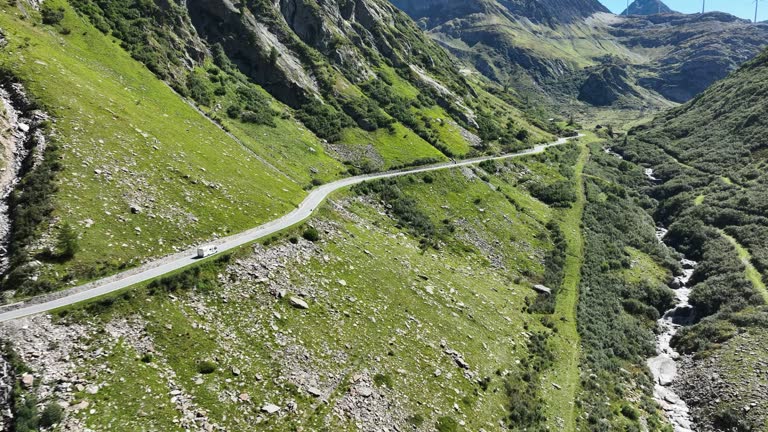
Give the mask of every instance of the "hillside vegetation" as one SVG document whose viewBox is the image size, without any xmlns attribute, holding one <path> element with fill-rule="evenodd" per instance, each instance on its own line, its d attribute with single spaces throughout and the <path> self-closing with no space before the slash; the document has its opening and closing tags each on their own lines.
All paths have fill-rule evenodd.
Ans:
<svg viewBox="0 0 768 432">
<path fill-rule="evenodd" d="M 570 272 L 559 257 L 567 247 L 559 238 L 558 222 L 569 211 L 546 206 L 525 191 L 532 185 L 574 181 L 577 172 L 570 171 L 581 151 L 574 145 L 522 161 L 506 162 L 369 183 L 337 196 L 308 224 L 202 265 L 112 297 L 58 313 L 53 323 L 41 316 L 10 325 L 9 332 L 22 356 L 43 375 L 59 369 L 81 377 L 82 390 L 55 392 L 76 407 L 67 411 L 65 425 L 96 428 L 116 424 L 165 430 L 214 427 L 265 430 L 370 430 L 395 425 L 402 429 L 464 431 L 503 425 L 537 431 L 556 426 L 562 413 L 551 395 L 553 379 L 565 386 L 578 378 L 555 374 L 562 357 L 578 355 L 568 337 L 576 330 L 571 312 L 559 321 L 560 313 L 528 311 L 530 305 L 540 301 L 531 285 L 545 282 L 555 288 L 557 303 L 576 293 L 573 286 L 560 293 Z M 76 362 L 51 364 L 41 371 L 22 342 L 33 336 L 29 331 L 46 333 L 46 342 L 78 354 Z M 36 391 L 47 389 L 50 382 L 44 377 Z"/>
<path fill-rule="evenodd" d="M 477 78 L 466 79 L 443 51 L 420 33 L 407 17 L 385 4 L 360 2 L 351 16 L 338 5 L 321 10 L 304 4 L 317 26 L 335 26 L 326 13 L 345 20 L 341 29 L 327 27 L 338 46 L 329 49 L 292 26 L 275 6 L 254 2 L 241 11 L 226 9 L 226 16 L 211 16 L 211 4 L 136 3 L 48 0 L 40 10 L 25 1 L 1 6 L 0 19 L 6 44 L 0 53 L 6 85 L 20 83 L 47 115 L 48 146 L 39 156 L 49 162 L 26 173 L 12 201 L 11 268 L 2 286 L 21 297 L 88 281 L 191 246 L 200 241 L 240 231 L 288 212 L 303 198 L 303 191 L 341 176 L 395 168 L 484 153 L 520 149 L 551 138 L 557 128 L 511 106 L 516 101 L 486 92 L 495 87 Z M 246 28 L 235 46 L 228 46 L 209 28 L 215 20 L 237 20 Z M 346 52 L 366 67 L 356 73 L 337 52 Z M 267 48 L 267 59 L 243 59 L 241 51 L 255 52 Z M 372 33 L 362 28 L 358 19 L 377 20 Z M 277 86 L 292 82 L 297 82 L 290 94 Z M 58 239 L 68 238 L 70 247 L 62 248 Z M 267 26 L 274 34 L 256 33 Z"/>
<path fill-rule="evenodd" d="M 723 379 L 728 387 L 740 388 L 747 378 L 738 373 L 738 369 L 758 367 L 754 362 L 765 352 L 755 345 L 750 356 L 745 356 L 738 367 L 729 359 L 743 341 L 739 333 L 761 337 L 765 331 L 766 303 L 765 287 L 768 225 L 765 203 L 766 165 L 765 133 L 768 129 L 765 118 L 768 108 L 765 98 L 768 75 L 768 53 L 764 53 L 689 103 L 657 118 L 647 125 L 633 129 L 619 148 L 626 158 L 652 167 L 661 181 L 647 192 L 659 203 L 653 207 L 657 220 L 669 227 L 668 240 L 692 259 L 700 262 L 693 276 L 694 287 L 691 299 L 697 314 L 697 324 L 682 332 L 674 342 L 681 351 L 696 354 L 702 364 L 707 357 L 714 358 L 719 369 L 725 369 Z M 707 399 L 695 407 L 706 422 L 716 425 L 718 421 L 744 428 L 765 423 L 766 413 L 763 409 L 750 410 L 745 419 L 739 419 L 730 415 L 764 394 L 757 386 L 713 404 Z M 688 388 L 690 395 L 714 389 Z M 705 367 L 697 373 L 707 373 Z"/>
</svg>

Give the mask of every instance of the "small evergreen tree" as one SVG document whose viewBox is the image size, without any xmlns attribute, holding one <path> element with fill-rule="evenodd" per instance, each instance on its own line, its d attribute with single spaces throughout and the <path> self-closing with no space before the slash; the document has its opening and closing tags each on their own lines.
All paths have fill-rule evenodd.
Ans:
<svg viewBox="0 0 768 432">
<path fill-rule="evenodd" d="M 65 223 L 60 230 L 57 237 L 57 250 L 58 256 L 64 259 L 71 259 L 79 250 L 79 246 L 78 235 L 69 223 Z"/>
</svg>

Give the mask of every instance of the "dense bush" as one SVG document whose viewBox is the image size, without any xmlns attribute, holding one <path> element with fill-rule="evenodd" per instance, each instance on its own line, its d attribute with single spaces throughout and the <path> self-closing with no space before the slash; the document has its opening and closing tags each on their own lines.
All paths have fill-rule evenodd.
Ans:
<svg viewBox="0 0 768 432">
<path fill-rule="evenodd" d="M 510 430 L 523 430 L 535 432 L 546 430 L 546 418 L 543 413 L 544 401 L 541 395 L 540 382 L 541 374 L 553 366 L 555 355 L 550 346 L 548 333 L 537 332 L 532 334 L 527 344 L 528 355 L 520 364 L 520 369 L 517 373 L 510 376 L 504 381 L 504 388 L 507 399 L 507 407 L 508 411 L 507 424 Z"/>
<path fill-rule="evenodd" d="M 545 203 L 557 207 L 568 207 L 576 201 L 576 195 L 574 183 L 567 181 L 555 181 L 554 183 L 545 185 L 540 183 L 535 183 L 530 186 L 530 191 L 533 196 Z"/>
<path fill-rule="evenodd" d="M 40 419 L 39 424 L 43 427 L 50 427 L 62 421 L 63 415 L 63 410 L 61 406 L 57 403 L 48 403 L 40 415 Z"/>
<path fill-rule="evenodd" d="M 338 141 L 341 137 L 341 131 L 345 124 L 341 114 L 335 109 L 329 105 L 315 100 L 306 104 L 297 112 L 297 117 L 306 126 L 318 136 L 332 142 Z"/>
<path fill-rule="evenodd" d="M 392 128 L 394 120 L 390 118 L 379 108 L 377 104 L 370 99 L 363 97 L 351 98 L 342 102 L 342 107 L 345 113 L 353 119 L 361 129 L 368 131 L 374 131 L 380 128 Z"/>
<path fill-rule="evenodd" d="M 63 8 L 56 8 L 51 6 L 47 3 L 43 3 L 40 9 L 43 24 L 52 25 L 57 25 L 63 20 L 65 11 Z"/>
<path fill-rule="evenodd" d="M 218 285 L 218 276 L 221 266 L 229 262 L 232 255 L 223 255 L 213 260 L 204 262 L 184 271 L 157 279 L 147 285 L 147 289 L 150 295 L 160 292 L 167 292 L 171 293 L 179 291 L 185 291 L 194 289 L 205 292 L 212 290 Z"/>
<path fill-rule="evenodd" d="M 621 370 L 636 370 L 644 365 L 646 359 L 655 353 L 655 337 L 656 319 L 674 302 L 674 295 L 669 288 L 646 282 L 632 282 L 624 275 L 631 262 L 627 253 L 629 247 L 643 252 L 674 270 L 680 267 L 655 237 L 653 220 L 638 205 L 641 200 L 630 190 L 624 190 L 594 177 L 587 177 L 585 185 L 587 200 L 583 218 L 585 246 L 579 291 L 577 323 L 582 345 L 582 390 L 579 394 L 580 409 L 587 414 L 582 429 L 599 431 L 620 430 L 641 430 L 637 419 L 644 417 L 649 423 L 658 422 L 655 408 L 648 409 L 637 403 L 622 405 L 622 410 L 611 410 L 606 403 L 623 403 L 627 399 L 622 389 L 633 381 L 648 379 L 643 373 L 620 373 Z M 624 184 L 633 185 L 643 174 L 634 166 L 619 168 L 620 163 L 614 157 L 594 151 L 586 168 L 596 176 L 615 179 Z M 653 405 L 650 393 L 646 393 L 642 399 Z M 635 412 L 643 407 L 644 413 Z"/>
<path fill-rule="evenodd" d="M 196 365 L 196 369 L 198 373 L 203 374 L 210 374 L 216 371 L 217 367 L 217 364 L 209 360 L 200 360 Z"/>
<path fill-rule="evenodd" d="M 80 247 L 77 233 L 69 223 L 64 223 L 60 229 L 57 238 L 56 248 L 58 257 L 67 260 L 73 258 L 75 254 L 79 251 Z"/>
<path fill-rule="evenodd" d="M 313 242 L 319 241 L 320 239 L 320 235 L 317 229 L 313 227 L 309 227 L 303 231 L 302 237 L 307 240 Z"/>
<path fill-rule="evenodd" d="M 438 229 L 424 212 L 420 210 L 416 200 L 404 194 L 398 185 L 398 179 L 387 179 L 370 182 L 365 182 L 355 186 L 352 190 L 361 195 L 374 195 L 386 203 L 392 214 L 400 224 L 406 227 L 414 234 L 423 238 L 425 242 L 434 245 L 438 235 Z"/>
<path fill-rule="evenodd" d="M 557 296 L 564 279 L 564 270 L 566 259 L 566 255 L 567 245 L 566 240 L 559 226 L 556 222 L 552 221 L 546 225 L 550 234 L 550 238 L 553 243 L 553 247 L 546 255 L 544 264 L 545 270 L 543 283 L 552 290 L 552 294 L 540 293 L 528 308 L 528 313 L 540 313 L 551 314 L 554 312 Z"/>
</svg>

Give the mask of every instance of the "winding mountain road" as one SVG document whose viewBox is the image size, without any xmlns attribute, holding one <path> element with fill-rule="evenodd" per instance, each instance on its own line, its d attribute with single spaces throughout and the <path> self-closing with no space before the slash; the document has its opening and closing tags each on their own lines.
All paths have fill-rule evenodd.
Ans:
<svg viewBox="0 0 768 432">
<path fill-rule="evenodd" d="M 32 298 L 23 302 L 0 306 L 0 323 L 36 314 L 71 305 L 117 291 L 161 276 L 194 264 L 200 261 L 196 258 L 197 248 L 162 258 L 130 270 L 76 287 Z M 488 156 L 382 173 L 377 173 L 346 178 L 323 185 L 311 191 L 296 209 L 285 215 L 255 228 L 205 244 L 218 246 L 220 253 L 231 250 L 248 243 L 252 242 L 299 223 L 309 217 L 319 205 L 332 193 L 340 189 L 367 181 L 466 166 L 490 160 L 502 160 L 540 153 L 551 147 L 564 144 L 572 138 L 561 138 L 551 143 L 538 145 L 531 149 L 499 156 Z"/>
</svg>

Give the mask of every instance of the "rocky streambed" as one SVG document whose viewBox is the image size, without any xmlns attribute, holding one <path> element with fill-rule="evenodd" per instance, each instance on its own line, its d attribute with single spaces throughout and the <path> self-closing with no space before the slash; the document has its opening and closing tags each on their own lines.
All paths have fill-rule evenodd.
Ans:
<svg viewBox="0 0 768 432">
<path fill-rule="evenodd" d="M 676 297 L 676 304 L 658 320 L 659 332 L 656 345 L 657 355 L 647 360 L 647 364 L 653 375 L 655 383 L 654 388 L 654 398 L 664 411 L 674 428 L 675 432 L 690 432 L 694 430 L 689 408 L 686 403 L 671 387 L 678 375 L 678 360 L 680 356 L 671 346 L 671 341 L 673 337 L 682 326 L 693 324 L 693 308 L 689 303 L 689 297 L 691 289 L 688 285 L 693 274 L 696 262 L 683 258 L 681 262 L 683 269 L 683 274 L 675 278 L 672 284 Z M 667 232 L 665 228 L 659 228 L 656 235 L 661 243 Z"/>
<path fill-rule="evenodd" d="M 23 86 L 18 83 L 11 83 L 0 86 L 0 150 L 2 154 L 0 161 L 0 274 L 4 273 L 8 266 L 8 256 L 7 246 L 11 230 L 10 212 L 8 199 L 25 171 L 31 169 L 40 162 L 45 146 L 45 138 L 40 128 L 41 124 L 48 119 L 47 115 L 33 106 L 26 94 Z M 35 160 L 26 160 L 32 156 Z"/>
</svg>

